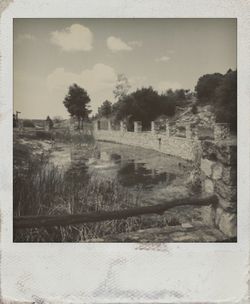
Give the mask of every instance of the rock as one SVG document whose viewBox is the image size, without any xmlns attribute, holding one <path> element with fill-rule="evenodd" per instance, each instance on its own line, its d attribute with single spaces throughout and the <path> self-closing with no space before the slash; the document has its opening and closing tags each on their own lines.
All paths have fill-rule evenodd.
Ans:
<svg viewBox="0 0 250 304">
<path fill-rule="evenodd" d="M 206 180 L 205 178 L 204 187 L 204 191 L 207 193 L 214 193 L 214 185 L 212 180 L 208 178 Z"/>
<path fill-rule="evenodd" d="M 187 182 L 188 187 L 190 188 L 191 192 L 196 193 L 200 193 L 202 189 L 201 184 L 201 172 L 199 168 L 194 168 L 190 173 L 189 178 Z"/>
<path fill-rule="evenodd" d="M 230 185 L 236 185 L 237 183 L 237 167 L 235 166 L 230 166 L 232 167 L 226 166 L 224 166 L 223 171 L 222 179 L 225 184 Z"/>
<path fill-rule="evenodd" d="M 221 197 L 227 201 L 228 201 L 232 202 L 237 200 L 237 186 L 227 185 L 221 180 L 218 181 L 216 181 L 215 186 L 215 192 Z"/>
<path fill-rule="evenodd" d="M 210 206 L 204 206 L 200 208 L 201 212 L 201 215 L 203 224 L 210 226 L 214 226 L 215 222 L 215 208 L 213 206 L 209 205 Z"/>
<path fill-rule="evenodd" d="M 182 228 L 188 228 L 186 229 L 191 228 L 194 226 L 192 224 L 188 223 L 183 223 L 181 224 Z"/>
<path fill-rule="evenodd" d="M 237 146 L 235 145 L 228 144 L 224 143 L 226 144 L 220 144 L 218 148 L 218 151 L 217 156 L 218 160 L 220 160 L 223 164 L 232 166 L 237 164 Z"/>
<path fill-rule="evenodd" d="M 202 148 L 202 157 L 213 161 L 219 161 L 223 164 L 228 166 L 232 166 L 237 164 L 237 148 L 236 144 L 226 142 L 222 141 L 223 142 L 217 142 L 210 140 L 205 140 L 201 142 Z"/>
<path fill-rule="evenodd" d="M 224 210 L 230 212 L 236 212 L 237 210 L 237 202 L 235 201 L 229 201 L 224 199 L 220 197 L 219 198 L 219 206 Z"/>
<path fill-rule="evenodd" d="M 232 213 L 228 212 L 225 211 L 220 208 L 217 208 L 216 215 L 216 222 L 219 229 L 227 236 L 231 238 L 237 236 L 237 217 L 236 213 Z"/>
<path fill-rule="evenodd" d="M 217 153 L 218 153 L 217 149 L 217 145 L 212 141 L 208 140 L 203 140 L 205 141 L 201 141 L 202 149 L 202 157 L 209 160 L 216 161 L 217 159 Z"/>
<path fill-rule="evenodd" d="M 212 167 L 215 163 L 213 161 L 206 159 L 202 158 L 201 161 L 201 169 L 205 174 L 208 177 L 210 177 L 212 173 Z"/>
<path fill-rule="evenodd" d="M 218 163 L 217 163 L 213 165 L 212 170 L 212 179 L 217 180 L 221 179 L 222 177 L 223 168 L 222 164 Z"/>
</svg>

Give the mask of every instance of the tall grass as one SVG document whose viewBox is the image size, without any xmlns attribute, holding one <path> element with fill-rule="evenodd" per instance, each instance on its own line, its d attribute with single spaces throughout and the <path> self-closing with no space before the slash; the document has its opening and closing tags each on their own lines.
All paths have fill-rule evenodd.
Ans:
<svg viewBox="0 0 250 304">
<path fill-rule="evenodd" d="M 15 163 L 14 167 L 13 182 L 14 191 L 13 196 L 13 206 L 14 216 L 41 215 L 53 215 L 80 214 L 84 212 L 120 210 L 135 207 L 141 205 L 140 196 L 140 188 L 132 192 L 122 186 L 115 179 L 104 179 L 96 175 L 87 173 L 84 163 L 72 163 L 71 167 L 66 171 L 50 163 L 48 155 L 44 153 L 33 155 L 29 149 L 24 145 L 14 143 L 14 159 Z M 152 221 L 148 217 L 142 216 L 119 220 L 113 220 L 96 223 L 92 223 L 63 227 L 59 227 L 32 229 L 19 229 L 14 232 L 14 241 L 19 242 L 79 242 L 88 240 L 101 238 L 107 235 L 133 231 L 143 228 L 165 226 L 166 224 L 166 218 L 161 216 L 155 216 Z M 94 147 L 94 143 L 91 137 L 84 137 L 84 144 L 88 143 L 88 147 Z M 81 135 L 77 134 L 73 139 L 75 144 L 83 142 Z"/>
<path fill-rule="evenodd" d="M 139 204 L 139 192 L 133 194 L 129 192 L 113 180 L 106 180 L 94 175 L 79 179 L 74 178 L 74 173 L 64 172 L 51 164 L 45 163 L 39 166 L 30 162 L 27 168 L 23 173 L 14 173 L 14 216 L 35 215 L 79 214 L 86 212 L 110 210 L 114 210 L 134 207 Z M 28 229 L 15 231 L 14 241 L 81 241 L 94 238 L 99 238 L 105 235 L 131 231 L 140 228 L 140 222 L 138 218 L 132 218 L 125 220 L 116 220 L 90 224 L 72 226 L 64 228 L 34 229 Z"/>
<path fill-rule="evenodd" d="M 120 185 L 116 180 L 108 179 L 103 179 L 96 175 L 89 175 L 84 169 L 83 165 L 81 169 L 78 164 L 74 164 L 67 172 L 60 169 L 49 162 L 48 158 L 41 155 L 35 158 L 28 156 L 25 166 L 20 167 L 16 166 L 14 170 L 14 206 L 14 216 L 39 215 L 49 215 L 80 214 L 84 212 L 103 211 L 117 210 L 136 207 L 140 204 L 140 188 L 136 191 L 132 192 Z M 106 235 L 114 234 L 133 231 L 148 226 L 148 221 L 144 221 L 142 217 L 134 217 L 122 220 L 115 220 L 79 225 L 73 225 L 65 227 L 56 227 L 44 229 L 19 229 L 14 232 L 14 241 L 19 242 L 78 242 L 92 239 L 101 238 Z"/>
</svg>

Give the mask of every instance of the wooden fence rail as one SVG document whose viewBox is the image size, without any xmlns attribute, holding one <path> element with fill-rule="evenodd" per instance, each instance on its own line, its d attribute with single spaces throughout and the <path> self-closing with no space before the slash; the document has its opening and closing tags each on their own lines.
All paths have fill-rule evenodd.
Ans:
<svg viewBox="0 0 250 304">
<path fill-rule="evenodd" d="M 72 215 L 50 216 L 24 216 L 14 217 L 14 229 L 27 228 L 52 227 L 50 226 L 64 226 L 76 224 L 80 224 L 97 222 L 111 220 L 125 219 L 131 217 L 149 214 L 162 214 L 167 210 L 174 207 L 178 206 L 191 205 L 197 206 L 212 205 L 216 205 L 218 201 L 216 195 L 209 195 L 211 196 L 192 197 L 167 201 L 163 203 L 155 205 L 122 210 L 110 211 L 102 211 L 79 214 Z"/>
</svg>

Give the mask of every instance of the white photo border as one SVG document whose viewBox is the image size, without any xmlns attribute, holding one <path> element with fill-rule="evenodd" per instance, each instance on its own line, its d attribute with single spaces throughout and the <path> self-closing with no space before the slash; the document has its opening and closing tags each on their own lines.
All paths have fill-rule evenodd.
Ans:
<svg viewBox="0 0 250 304">
<path fill-rule="evenodd" d="M 129 0 L 108 0 L 104 1 L 94 0 L 49 0 L 15 0 L 7 7 L 1 17 L 1 80 L 0 123 L 1 152 L 0 173 L 1 228 L 1 287 L 2 301 L 32 302 L 59 303 L 216 303 L 220 302 L 231 303 L 247 303 L 248 295 L 250 220 L 250 180 L 249 176 L 250 170 L 250 64 L 249 52 L 250 48 L 250 5 L 247 1 L 225 0 L 188 0 L 157 0 L 153 1 Z M 13 80 L 13 18 L 237 18 L 238 117 L 238 243 L 175 243 L 143 245 L 130 243 L 92 243 L 13 243 L 12 214 L 12 165 L 13 161 L 12 144 Z"/>
</svg>

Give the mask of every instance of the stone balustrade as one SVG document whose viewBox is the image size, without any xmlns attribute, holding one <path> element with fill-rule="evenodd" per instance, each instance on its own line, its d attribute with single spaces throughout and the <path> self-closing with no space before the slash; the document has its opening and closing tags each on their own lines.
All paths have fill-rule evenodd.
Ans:
<svg viewBox="0 0 250 304">
<path fill-rule="evenodd" d="M 214 140 L 217 141 L 226 140 L 230 138 L 230 125 L 226 123 L 217 123 L 214 127 Z M 167 137 L 175 136 L 180 137 L 174 133 L 176 135 L 172 135 L 171 129 L 172 131 L 177 127 L 175 126 L 171 127 L 168 121 L 165 122 L 165 131 L 166 132 L 162 131 L 161 132 L 157 129 L 157 125 L 155 121 L 151 121 L 151 134 L 156 134 L 160 133 L 162 135 L 166 134 L 164 135 Z M 197 126 L 193 126 L 190 124 L 184 124 L 181 126 L 185 127 L 185 138 L 191 140 L 197 140 L 199 139 L 198 130 Z M 137 133 L 143 132 L 143 129 L 141 121 L 134 121 L 134 132 Z M 125 122 L 121 121 L 120 122 L 120 131 L 125 132 L 127 132 L 127 128 Z M 95 120 L 95 125 L 94 130 L 101 130 L 100 124 L 96 121 Z M 107 126 L 108 124 L 107 130 L 112 131 L 112 126 L 111 122 L 107 119 Z"/>
</svg>

